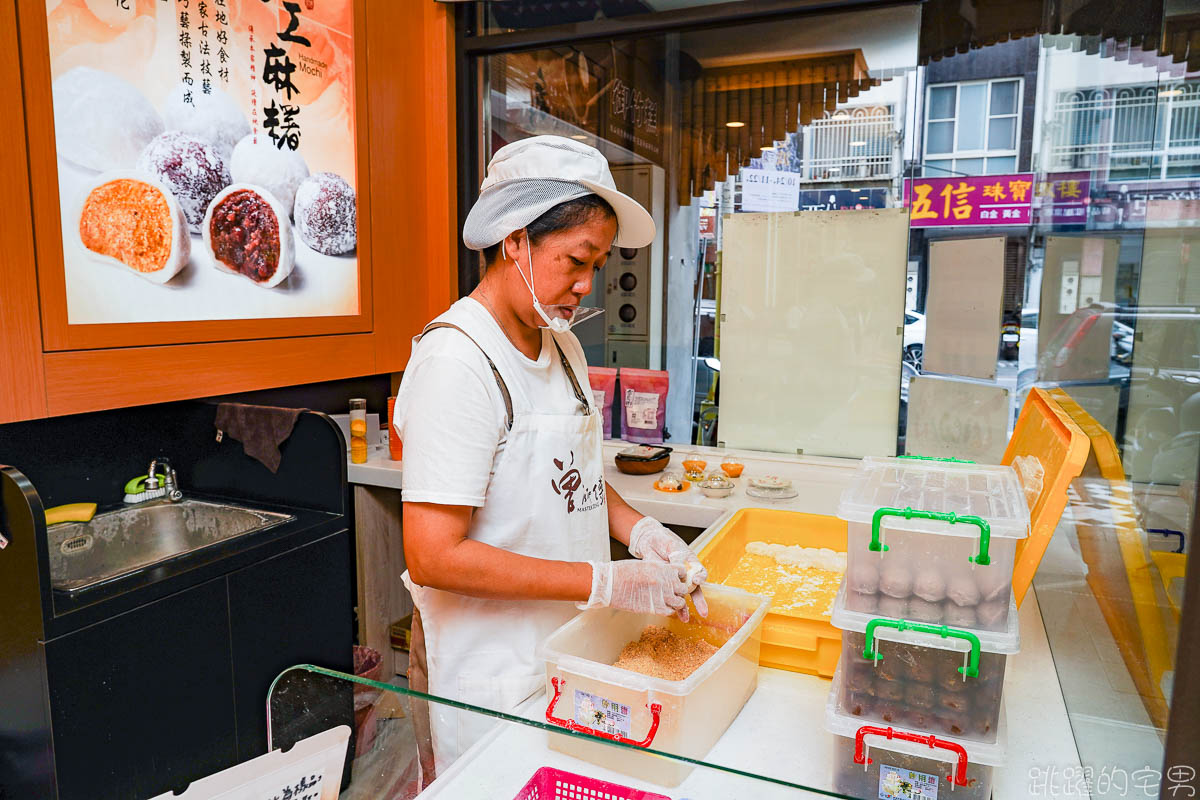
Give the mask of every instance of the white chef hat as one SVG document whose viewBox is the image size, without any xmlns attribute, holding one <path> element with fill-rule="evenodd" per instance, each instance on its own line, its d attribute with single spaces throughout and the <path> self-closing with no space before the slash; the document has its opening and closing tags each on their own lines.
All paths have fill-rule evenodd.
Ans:
<svg viewBox="0 0 1200 800">
<path fill-rule="evenodd" d="M 513 231 L 521 230 L 555 206 L 591 194 L 598 195 L 608 202 L 616 213 L 618 226 L 616 245 L 622 247 L 642 247 L 652 242 L 656 234 L 653 218 L 639 203 L 617 189 L 605 157 L 596 148 L 562 136 L 540 135 L 508 144 L 496 152 L 488 165 L 487 174 L 480 188 L 480 196 L 468 214 L 463 231 L 463 241 L 469 249 L 482 250 L 500 242 Z"/>
</svg>

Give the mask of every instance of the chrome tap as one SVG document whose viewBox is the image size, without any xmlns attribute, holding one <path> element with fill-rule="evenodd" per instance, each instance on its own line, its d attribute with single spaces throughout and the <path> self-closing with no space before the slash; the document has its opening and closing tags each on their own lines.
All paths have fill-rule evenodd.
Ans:
<svg viewBox="0 0 1200 800">
<path fill-rule="evenodd" d="M 165 498 L 172 502 L 179 502 L 182 498 L 182 493 L 178 487 L 176 473 L 166 457 L 157 457 L 150 462 L 145 486 L 148 491 L 162 488 L 165 492 Z M 164 468 L 164 474 L 161 488 L 158 477 L 158 470 L 160 466 Z"/>
</svg>

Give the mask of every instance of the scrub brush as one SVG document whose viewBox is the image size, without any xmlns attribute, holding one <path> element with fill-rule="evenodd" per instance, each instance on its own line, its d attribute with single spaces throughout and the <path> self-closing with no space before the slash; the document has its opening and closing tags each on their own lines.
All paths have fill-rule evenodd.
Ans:
<svg viewBox="0 0 1200 800">
<path fill-rule="evenodd" d="M 165 480 L 165 474 L 158 474 L 159 488 L 155 489 L 146 489 L 145 484 L 149 476 L 145 475 L 131 479 L 124 487 L 124 503 L 129 504 L 136 504 L 167 496 L 167 491 L 163 484 Z"/>
</svg>

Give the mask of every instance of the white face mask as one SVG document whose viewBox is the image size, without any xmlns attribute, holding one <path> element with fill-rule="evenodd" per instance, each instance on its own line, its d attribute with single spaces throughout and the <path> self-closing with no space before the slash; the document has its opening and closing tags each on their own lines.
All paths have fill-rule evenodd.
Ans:
<svg viewBox="0 0 1200 800">
<path fill-rule="evenodd" d="M 603 308 L 588 307 L 566 304 L 542 305 L 538 299 L 534 287 L 534 274 L 529 234 L 526 229 L 525 237 L 527 256 L 529 263 L 529 279 L 525 278 L 519 260 L 515 260 L 518 271 L 532 296 L 534 309 L 551 330 L 562 333 L 582 322 L 605 312 Z M 564 318 L 563 313 L 569 315 Z"/>
</svg>

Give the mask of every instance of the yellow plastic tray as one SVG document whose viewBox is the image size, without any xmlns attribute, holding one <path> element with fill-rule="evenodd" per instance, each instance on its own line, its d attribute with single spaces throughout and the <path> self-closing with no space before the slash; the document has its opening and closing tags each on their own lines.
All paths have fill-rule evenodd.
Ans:
<svg viewBox="0 0 1200 800">
<path fill-rule="evenodd" d="M 749 541 L 808 547 L 824 547 L 844 553 L 848 547 L 846 522 L 835 517 L 780 510 L 748 508 L 737 511 L 700 551 L 699 558 L 708 571 L 710 582 L 721 583 L 735 567 Z M 824 616 L 801 617 L 768 612 L 763 624 L 759 664 L 765 666 L 808 674 L 833 677 L 841 651 L 841 632 Z"/>
</svg>

